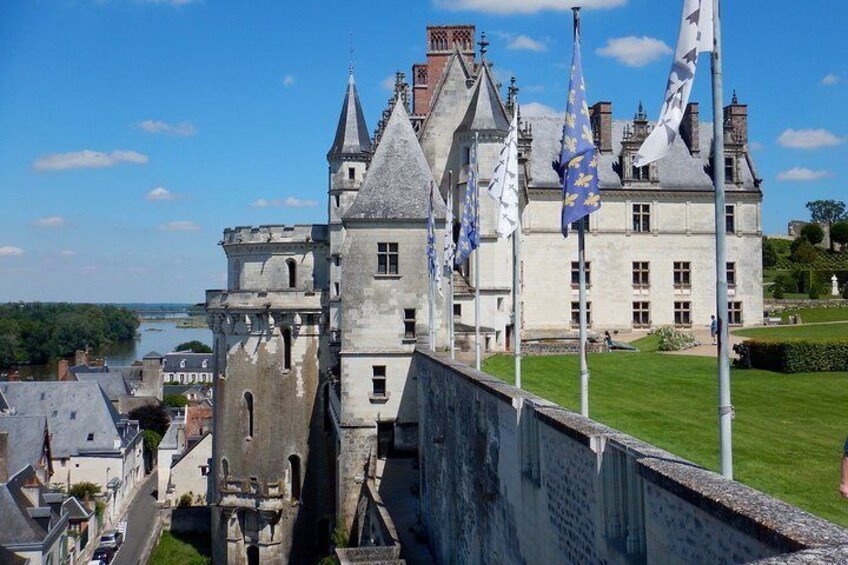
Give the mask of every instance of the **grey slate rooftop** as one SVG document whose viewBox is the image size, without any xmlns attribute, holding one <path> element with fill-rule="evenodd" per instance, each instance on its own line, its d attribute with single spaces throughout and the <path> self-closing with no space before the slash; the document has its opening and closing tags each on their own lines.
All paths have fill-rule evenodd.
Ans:
<svg viewBox="0 0 848 565">
<path fill-rule="evenodd" d="M 428 215 L 430 185 L 433 181 L 433 176 L 411 124 L 402 100 L 398 97 L 362 185 L 353 203 L 344 215 L 344 219 L 404 220 L 415 219 L 425 220 Z M 439 191 L 435 189 L 434 216 L 443 219 L 446 214 L 446 208 Z"/>
<path fill-rule="evenodd" d="M 502 105 L 498 91 L 488 66 L 483 64 L 476 80 L 471 101 L 464 117 L 457 128 L 457 132 L 494 132 L 507 133 L 510 126 L 509 120 Z"/>
<path fill-rule="evenodd" d="M 677 136 L 668 155 L 656 163 L 660 189 L 671 191 L 713 191 L 712 180 L 704 168 L 709 164 L 710 150 L 712 143 L 712 122 L 701 122 L 699 127 L 701 152 L 699 156 L 692 156 L 681 136 Z M 550 163 L 558 158 L 560 152 L 564 116 L 523 117 L 522 122 L 531 124 L 533 136 L 530 169 L 532 180 L 531 188 L 551 188 L 561 186 L 557 175 Z M 617 169 L 625 126 L 633 123 L 627 120 L 612 120 L 612 152 L 599 154 L 599 176 L 601 189 L 623 189 L 622 182 Z M 740 168 L 742 176 L 741 188 L 728 184 L 728 190 L 756 191 L 753 172 L 744 162 Z"/>
<path fill-rule="evenodd" d="M 0 486 L 0 545 L 6 546 L 18 544 L 40 544 L 59 523 L 62 517 L 44 498 L 45 487 L 40 484 L 32 467 L 24 467 L 5 484 Z M 36 486 L 38 491 L 35 502 L 31 501 L 25 494 L 23 489 L 30 486 Z"/>
<path fill-rule="evenodd" d="M 99 385 L 110 401 L 114 402 L 118 401 L 121 396 L 125 396 L 131 394 L 131 389 L 127 384 L 123 374 L 118 372 L 94 373 L 80 372 L 75 375 L 78 381 L 83 382 L 94 382 Z"/>
<path fill-rule="evenodd" d="M 183 372 L 212 372 L 213 368 L 213 354 L 185 352 L 168 353 L 164 357 L 162 371 L 166 373 Z"/>
<path fill-rule="evenodd" d="M 6 455 L 6 471 L 10 477 L 28 465 L 36 467 L 40 464 L 44 455 L 45 441 L 45 430 L 47 426 L 47 419 L 43 416 L 0 415 L 0 433 L 8 433 Z"/>
<path fill-rule="evenodd" d="M 333 144 L 328 154 L 328 158 L 335 156 L 367 156 L 371 154 L 372 148 L 367 126 L 356 88 L 352 70 L 349 76 L 348 85 Z"/>
</svg>

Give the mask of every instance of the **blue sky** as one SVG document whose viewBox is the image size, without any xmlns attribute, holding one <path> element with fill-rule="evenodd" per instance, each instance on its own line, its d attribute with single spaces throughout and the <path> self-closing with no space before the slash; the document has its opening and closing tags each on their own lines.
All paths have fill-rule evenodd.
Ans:
<svg viewBox="0 0 848 565">
<path fill-rule="evenodd" d="M 566 64 L 571 59 L 571 18 L 567 0 L 438 0 L 300 3 L 259 0 L 240 2 L 216 0 L 0 0 L 0 285 L 0 300 L 137 301 L 203 301 L 203 289 L 222 287 L 226 269 L 223 251 L 216 245 L 225 226 L 325 222 L 326 160 L 345 87 L 350 48 L 353 44 L 357 83 L 369 126 L 373 128 L 389 96 L 386 79 L 424 59 L 426 24 L 473 23 L 491 39 L 489 55 L 500 77 L 516 76 L 527 112 L 565 108 Z M 782 233 L 789 218 L 806 218 L 805 201 L 824 198 L 848 199 L 844 184 L 848 174 L 848 44 L 843 27 L 848 18 L 845 0 L 819 0 L 806 11 L 795 1 L 724 3 L 723 26 L 726 100 L 734 87 L 749 110 L 750 139 L 765 192 L 763 218 L 766 233 Z M 658 112 L 676 37 L 681 0 L 584 0 L 583 63 L 590 101 L 611 100 L 616 118 L 630 118 L 641 98 L 653 120 Z M 702 57 L 692 99 L 702 103 L 702 117 L 710 120 L 708 60 Z"/>
</svg>

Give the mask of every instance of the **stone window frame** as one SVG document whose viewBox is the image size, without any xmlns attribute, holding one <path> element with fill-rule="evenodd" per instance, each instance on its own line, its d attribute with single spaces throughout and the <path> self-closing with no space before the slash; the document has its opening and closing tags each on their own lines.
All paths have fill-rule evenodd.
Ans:
<svg viewBox="0 0 848 565">
<path fill-rule="evenodd" d="M 417 308 L 404 308 L 402 313 L 403 317 L 404 328 L 403 341 L 406 342 L 413 342 L 417 340 L 416 322 L 417 318 Z"/>
<path fill-rule="evenodd" d="M 631 207 L 632 229 L 632 233 L 651 233 L 651 203 L 632 203 Z"/>
<path fill-rule="evenodd" d="M 574 289 L 579 287 L 579 261 L 573 261 L 569 264 L 571 265 L 571 287 Z M 591 261 L 585 261 L 586 287 L 591 288 Z"/>
<path fill-rule="evenodd" d="M 673 261 L 673 283 L 675 288 L 690 288 L 691 286 L 692 276 L 691 261 Z"/>
<path fill-rule="evenodd" d="M 741 301 L 728 301 L 728 322 L 730 326 L 739 326 L 743 325 L 743 305 Z"/>
<path fill-rule="evenodd" d="M 377 242 L 377 267 L 376 272 L 377 276 L 399 276 L 399 242 Z"/>
<path fill-rule="evenodd" d="M 387 380 L 386 365 L 372 365 L 372 379 L 371 400 L 386 399 L 389 395 L 387 387 Z"/>
<path fill-rule="evenodd" d="M 646 328 L 651 326 L 651 318 L 650 301 L 632 301 L 632 324 L 634 328 Z"/>
<path fill-rule="evenodd" d="M 631 271 L 632 273 L 632 286 L 636 288 L 650 288 L 650 261 L 632 261 Z"/>
<path fill-rule="evenodd" d="M 728 287 L 732 288 L 736 287 L 737 281 L 736 263 L 733 261 L 728 261 L 726 264 L 726 278 Z"/>
<path fill-rule="evenodd" d="M 245 390 L 242 395 L 248 424 L 247 429 L 247 434 L 245 437 L 245 441 L 250 441 L 254 438 L 255 430 L 255 405 L 254 396 L 252 392 L 248 390 Z"/>
<path fill-rule="evenodd" d="M 674 301 L 674 325 L 677 327 L 692 327 L 692 306 L 690 301 Z"/>
<path fill-rule="evenodd" d="M 355 167 L 348 167 L 347 172 L 347 180 L 352 181 L 356 180 L 356 171 Z"/>
<path fill-rule="evenodd" d="M 736 159 L 734 155 L 729 155 L 725 154 L 724 161 L 725 183 L 737 183 L 736 166 Z"/>
<path fill-rule="evenodd" d="M 570 324 L 571 328 L 579 328 L 579 301 L 571 301 L 571 311 Z M 592 302 L 587 300 L 587 327 L 590 328 L 592 327 Z"/>
<path fill-rule="evenodd" d="M 736 234 L 736 208 L 735 204 L 725 204 L 725 229 L 726 233 L 732 234 Z"/>
</svg>

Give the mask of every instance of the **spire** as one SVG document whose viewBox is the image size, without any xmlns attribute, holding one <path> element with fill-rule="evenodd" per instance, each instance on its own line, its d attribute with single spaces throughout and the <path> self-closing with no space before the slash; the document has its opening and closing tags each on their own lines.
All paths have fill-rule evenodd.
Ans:
<svg viewBox="0 0 848 565">
<path fill-rule="evenodd" d="M 363 183 L 353 203 L 344 215 L 344 219 L 364 219 L 397 220 L 402 219 L 423 220 L 428 217 L 429 189 L 433 176 L 409 119 L 408 112 L 400 96 L 394 102 L 391 112 Z M 445 218 L 445 207 L 439 196 L 435 206 L 435 215 L 439 218 Z"/>
<path fill-rule="evenodd" d="M 353 71 L 352 62 L 349 71 L 348 85 L 333 144 L 327 155 L 328 160 L 344 156 L 361 159 L 369 157 L 372 151 L 369 134 L 356 88 Z"/>
<path fill-rule="evenodd" d="M 472 97 L 465 115 L 458 128 L 457 132 L 482 131 L 496 131 L 506 133 L 510 125 L 506 115 L 488 65 L 483 63 L 477 78 Z"/>
</svg>

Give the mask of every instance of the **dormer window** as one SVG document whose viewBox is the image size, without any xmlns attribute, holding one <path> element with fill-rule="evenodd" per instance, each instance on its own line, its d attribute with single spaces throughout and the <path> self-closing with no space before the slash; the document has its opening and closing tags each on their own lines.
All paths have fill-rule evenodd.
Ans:
<svg viewBox="0 0 848 565">
<path fill-rule="evenodd" d="M 348 180 L 355 180 L 355 168 L 353 167 L 349 167 L 348 170 Z"/>
<path fill-rule="evenodd" d="M 202 363 L 202 368 L 208 368 L 208 360 L 203 360 Z"/>
<path fill-rule="evenodd" d="M 180 368 L 185 368 L 186 366 L 186 360 L 184 359 L 183 358 L 180 362 Z"/>
<path fill-rule="evenodd" d="M 634 166 L 632 168 L 632 180 L 637 181 L 650 181 L 650 165 L 646 165 L 641 167 Z"/>
<path fill-rule="evenodd" d="M 724 160 L 725 182 L 728 183 L 734 183 L 737 181 L 735 172 L 736 170 L 735 163 L 735 158 L 732 156 L 725 156 Z"/>
</svg>

